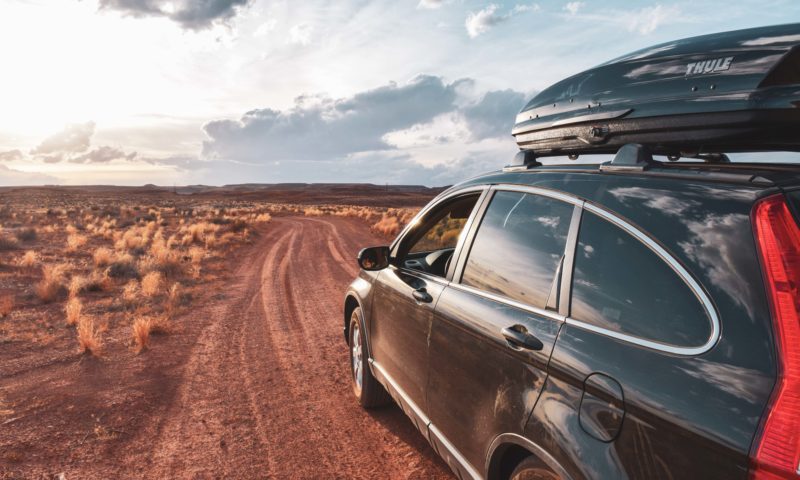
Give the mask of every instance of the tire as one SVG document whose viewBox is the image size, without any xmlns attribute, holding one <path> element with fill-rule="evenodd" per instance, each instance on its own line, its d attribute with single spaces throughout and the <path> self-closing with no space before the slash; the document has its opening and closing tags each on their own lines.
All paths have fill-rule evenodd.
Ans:
<svg viewBox="0 0 800 480">
<path fill-rule="evenodd" d="M 519 463 L 512 472 L 508 480 L 559 480 L 560 477 L 547 468 L 536 458 L 532 456 L 529 456 Z"/>
<path fill-rule="evenodd" d="M 357 307 L 352 311 L 348 335 L 349 339 L 351 382 L 353 391 L 361 406 L 365 408 L 372 408 L 386 405 L 391 399 L 385 389 L 372 374 L 368 362 L 368 354 L 365 341 L 361 308 Z"/>
</svg>

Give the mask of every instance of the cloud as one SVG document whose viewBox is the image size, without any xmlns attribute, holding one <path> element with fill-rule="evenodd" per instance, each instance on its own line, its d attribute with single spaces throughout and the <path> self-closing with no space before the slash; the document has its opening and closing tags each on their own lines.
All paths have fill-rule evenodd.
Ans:
<svg viewBox="0 0 800 480">
<path fill-rule="evenodd" d="M 118 148 L 107 146 L 99 146 L 89 151 L 92 137 L 95 132 L 95 122 L 89 122 L 69 125 L 59 132 L 48 137 L 29 152 L 42 162 L 51 164 L 66 161 L 73 163 L 108 163 L 115 160 L 126 161 L 133 161 L 136 156 L 136 152 L 127 153 Z M 20 151 L 19 154 L 17 160 L 23 159 Z M 0 154 L 0 160 L 2 160 L 5 154 Z M 5 153 L 10 155 L 15 151 Z"/>
<path fill-rule="evenodd" d="M 572 1 L 574 2 L 569 2 L 564 6 L 564 10 L 568 12 L 571 15 L 576 15 L 581 8 L 585 6 L 585 2 L 576 1 Z"/>
<path fill-rule="evenodd" d="M 0 162 L 7 161 L 14 161 L 21 160 L 24 156 L 21 150 L 17 149 L 8 151 L 0 152 Z"/>
<path fill-rule="evenodd" d="M 465 27 L 470 38 L 475 38 L 482 34 L 487 32 L 493 27 L 503 22 L 520 13 L 539 10 L 539 6 L 535 4 L 526 5 L 522 4 L 515 5 L 512 9 L 505 14 L 498 13 L 499 8 L 497 4 L 491 4 L 477 12 L 469 12 L 465 22 Z"/>
<path fill-rule="evenodd" d="M 307 95 L 296 98 L 293 107 L 283 110 L 264 108 L 249 111 L 237 120 L 216 120 L 203 126 L 209 139 L 204 143 L 201 158 L 179 168 L 211 171 L 217 180 L 254 177 L 278 181 L 367 181 L 401 183 L 423 183 L 427 185 L 441 185 L 508 163 L 516 150 L 510 131 L 516 114 L 524 104 L 525 94 L 511 90 L 489 91 L 471 102 L 474 80 L 461 79 L 448 83 L 438 76 L 420 75 L 403 85 L 393 83 L 336 100 L 324 95 Z"/>
<path fill-rule="evenodd" d="M 261 24 L 254 32 L 253 35 L 257 37 L 264 36 L 274 30 L 277 25 L 277 21 L 275 19 L 271 19 Z"/>
<path fill-rule="evenodd" d="M 444 0 L 420 0 L 416 8 L 423 9 L 438 9 L 444 4 Z"/>
<path fill-rule="evenodd" d="M 0 186 L 12 186 L 35 185 L 54 184 L 59 182 L 58 178 L 48 175 L 35 172 L 25 172 L 13 169 L 10 168 L 4 165 L 0 165 Z"/>
<path fill-rule="evenodd" d="M 132 161 L 136 157 L 137 153 L 135 152 L 128 153 L 116 148 L 108 146 L 101 146 L 90 151 L 85 154 L 73 157 L 69 159 L 69 162 L 74 163 L 108 163 L 114 160 Z"/>
<path fill-rule="evenodd" d="M 94 133 L 95 127 L 95 122 L 89 122 L 69 125 L 59 132 L 47 138 L 30 152 L 35 155 L 42 155 L 66 153 L 84 152 L 89 148 L 91 138 Z"/>
<path fill-rule="evenodd" d="M 305 46 L 311 44 L 311 39 L 313 32 L 313 27 L 306 23 L 301 23 L 291 28 L 289 32 L 289 43 Z"/>
<path fill-rule="evenodd" d="M 308 96 L 298 97 L 293 108 L 283 111 L 266 108 L 249 111 L 239 120 L 221 120 L 208 123 L 203 127 L 210 140 L 203 143 L 203 156 L 253 162 L 299 159 L 331 159 L 357 152 L 392 149 L 382 138 L 387 133 L 430 121 L 437 115 L 454 109 L 457 88 L 472 81 L 460 80 L 446 85 L 440 77 L 420 75 L 401 87 L 394 83 L 378 88 L 357 93 L 352 97 L 334 100 L 324 96 Z"/>
<path fill-rule="evenodd" d="M 507 90 L 487 92 L 479 102 L 462 108 L 462 113 L 474 140 L 479 140 L 494 137 L 510 136 L 516 115 L 524 105 L 526 96 L 522 93 L 508 89 Z"/>
<path fill-rule="evenodd" d="M 223 22 L 235 16 L 239 9 L 249 4 L 251 0 L 100 0 L 99 5 L 101 9 L 117 10 L 125 14 L 137 17 L 151 16 L 156 17 L 165 17 L 177 23 L 183 28 L 197 30 L 211 27 L 217 23 Z"/>
<path fill-rule="evenodd" d="M 625 22 L 629 31 L 633 32 L 637 32 L 643 35 L 649 34 L 668 21 L 679 18 L 681 13 L 680 9 L 675 6 L 669 6 L 665 7 L 659 4 L 654 6 L 644 8 L 627 14 L 623 16 Z"/>
</svg>

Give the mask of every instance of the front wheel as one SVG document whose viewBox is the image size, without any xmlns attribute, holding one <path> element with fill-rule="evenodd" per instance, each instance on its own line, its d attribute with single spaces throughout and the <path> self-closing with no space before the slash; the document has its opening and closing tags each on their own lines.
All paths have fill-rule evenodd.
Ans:
<svg viewBox="0 0 800 480">
<path fill-rule="evenodd" d="M 368 364 L 368 358 L 361 311 L 359 306 L 352 311 L 349 329 L 350 360 L 351 372 L 351 381 L 354 393 L 362 407 L 369 408 L 385 405 L 390 399 L 384 388 L 372 374 Z"/>
</svg>

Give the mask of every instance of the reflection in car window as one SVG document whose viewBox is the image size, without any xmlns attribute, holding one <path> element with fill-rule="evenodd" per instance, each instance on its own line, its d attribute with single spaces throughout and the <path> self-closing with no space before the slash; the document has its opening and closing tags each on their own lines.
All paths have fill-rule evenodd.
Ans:
<svg viewBox="0 0 800 480">
<path fill-rule="evenodd" d="M 467 261 L 462 279 L 462 284 L 507 297 L 536 307 L 545 308 L 558 265 L 564 252 L 573 206 L 557 200 L 536 195 L 500 191 L 494 195 L 478 230 Z"/>
<path fill-rule="evenodd" d="M 424 252 L 428 252 L 446 248 L 455 248 L 460 234 L 466 222 L 467 218 L 452 218 L 452 211 L 432 226 L 424 236 L 417 241 L 411 249 L 409 253 Z"/>
<path fill-rule="evenodd" d="M 698 298 L 672 268 L 647 246 L 620 228 L 592 213 L 584 211 L 581 223 L 574 263 L 571 312 L 573 318 L 614 331 L 653 341 L 680 346 L 701 346 L 710 337 L 710 322 Z"/>
</svg>

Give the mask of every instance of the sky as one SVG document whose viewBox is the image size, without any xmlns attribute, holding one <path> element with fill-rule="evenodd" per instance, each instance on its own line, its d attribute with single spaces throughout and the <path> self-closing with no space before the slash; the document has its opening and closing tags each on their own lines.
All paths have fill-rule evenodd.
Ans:
<svg viewBox="0 0 800 480">
<path fill-rule="evenodd" d="M 517 148 L 510 134 L 515 114 L 537 92 L 563 78 L 635 50 L 679 38 L 727 30 L 800 21 L 800 3 L 796 0 L 591 1 L 353 0 L 321 1 L 223 0 L 0 0 L 0 185 L 71 184 L 165 185 L 300 182 L 357 182 L 444 185 L 509 164 Z"/>
</svg>

